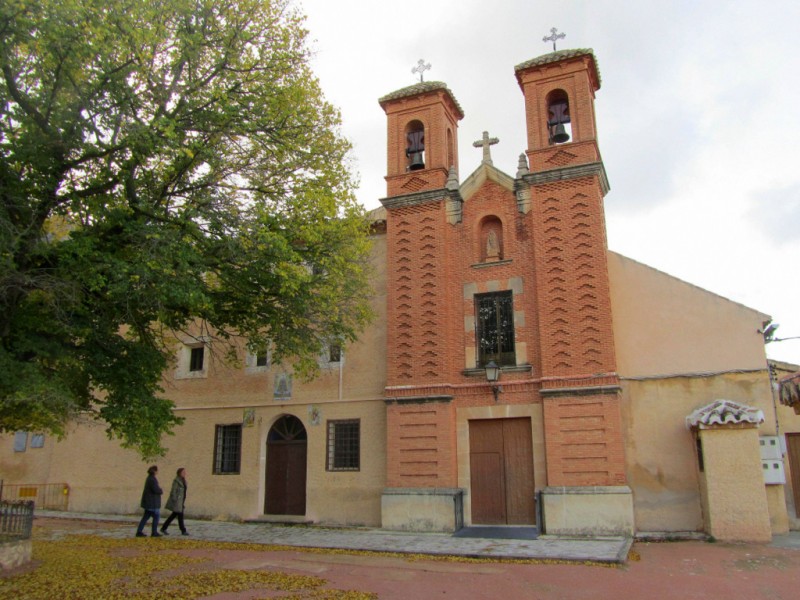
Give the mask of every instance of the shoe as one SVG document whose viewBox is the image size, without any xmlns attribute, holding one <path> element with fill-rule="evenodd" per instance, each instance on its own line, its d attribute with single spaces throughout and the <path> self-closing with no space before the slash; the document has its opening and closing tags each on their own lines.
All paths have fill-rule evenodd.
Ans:
<svg viewBox="0 0 800 600">
<path fill-rule="evenodd" d="M 137 532 L 136 535 L 136 537 L 147 537 L 145 536 L 147 535 L 142 532 Z"/>
<path fill-rule="evenodd" d="M 161 529 L 161 534 L 165 535 L 169 535 L 167 531 L 165 529 Z"/>
<path fill-rule="evenodd" d="M 190 534 L 189 535 L 188 531 L 185 531 L 181 532 L 181 535 L 185 536 L 189 536 Z"/>
<path fill-rule="evenodd" d="M 161 534 L 157 533 L 153 533 L 152 535 L 151 533 L 151 537 L 162 537 Z"/>
</svg>

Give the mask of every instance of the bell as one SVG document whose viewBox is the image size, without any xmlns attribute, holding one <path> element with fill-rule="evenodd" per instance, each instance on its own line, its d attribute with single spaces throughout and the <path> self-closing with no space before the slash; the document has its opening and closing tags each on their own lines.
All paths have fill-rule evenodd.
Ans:
<svg viewBox="0 0 800 600">
<path fill-rule="evenodd" d="M 425 169 L 425 166 L 422 152 L 416 152 L 411 154 L 411 158 L 409 168 L 410 171 Z"/>
<path fill-rule="evenodd" d="M 554 143 L 562 143 L 567 142 L 570 138 L 569 134 L 566 131 L 565 127 L 563 123 L 559 123 L 554 126 L 553 132 L 552 139 Z"/>
</svg>

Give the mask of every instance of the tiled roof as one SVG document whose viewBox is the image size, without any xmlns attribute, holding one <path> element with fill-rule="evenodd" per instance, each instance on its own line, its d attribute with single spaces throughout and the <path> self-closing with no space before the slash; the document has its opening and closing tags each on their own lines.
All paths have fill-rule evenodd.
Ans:
<svg viewBox="0 0 800 600">
<path fill-rule="evenodd" d="M 464 117 L 463 110 L 450 89 L 449 89 L 445 83 L 436 81 L 430 81 L 426 82 L 419 82 L 411 86 L 406 87 L 390 93 L 379 98 L 379 104 L 383 105 L 386 102 L 403 98 L 417 95 L 438 90 L 443 90 L 448 94 L 461 114 L 462 119 Z"/>
<path fill-rule="evenodd" d="M 597 81 L 598 87 L 601 83 L 601 78 L 598 65 L 592 48 L 586 49 L 567 49 L 554 52 L 540 56 L 519 64 L 515 66 L 515 73 L 528 68 L 540 66 L 560 61 L 565 59 L 588 55 L 592 57 L 597 77 Z"/>
<path fill-rule="evenodd" d="M 779 380 L 779 391 L 781 403 L 785 405 L 795 407 L 795 412 L 798 412 L 798 408 L 800 408 L 800 371 L 786 376 Z"/>
<path fill-rule="evenodd" d="M 717 400 L 709 405 L 699 408 L 686 418 L 687 427 L 704 429 L 715 425 L 738 424 L 746 423 L 755 424 L 762 423 L 765 419 L 763 411 L 743 404 L 728 400 Z"/>
</svg>

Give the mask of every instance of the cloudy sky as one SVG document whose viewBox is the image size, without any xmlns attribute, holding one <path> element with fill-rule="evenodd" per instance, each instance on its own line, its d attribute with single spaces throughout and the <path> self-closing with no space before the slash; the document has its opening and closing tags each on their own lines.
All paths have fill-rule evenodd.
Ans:
<svg viewBox="0 0 800 600">
<path fill-rule="evenodd" d="M 494 166 L 514 176 L 518 155 L 526 149 L 523 98 L 514 76 L 514 65 L 552 51 L 552 44 L 541 41 L 554 26 L 566 34 L 557 49 L 593 47 L 603 82 L 596 99 L 599 144 L 612 189 L 605 199 L 609 247 L 615 251 L 772 316 L 780 326 L 776 337 L 800 337 L 800 2 L 792 1 L 584 0 L 429 0 L 403 3 L 380 0 L 296 0 L 307 14 L 316 72 L 328 99 L 342 110 L 343 133 L 354 144 L 354 167 L 360 178 L 359 201 L 373 209 L 386 194 L 386 120 L 376 99 L 418 80 L 410 71 L 420 58 L 433 65 L 424 80 L 445 82 L 466 112 L 459 128 L 460 178 L 462 182 L 481 163 L 481 150 L 471 147 L 485 129 L 501 141 L 491 149 Z M 800 365 L 799 339 L 769 344 L 768 356 Z"/>
</svg>

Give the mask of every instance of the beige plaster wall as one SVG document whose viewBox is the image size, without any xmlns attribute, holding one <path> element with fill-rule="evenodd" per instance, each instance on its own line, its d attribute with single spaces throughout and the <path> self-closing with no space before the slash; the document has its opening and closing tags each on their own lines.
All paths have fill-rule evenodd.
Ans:
<svg viewBox="0 0 800 600">
<path fill-rule="evenodd" d="M 769 542 L 772 536 L 766 491 L 764 486 L 759 450 L 758 431 L 755 427 L 723 426 L 700 430 L 705 468 L 704 474 L 708 499 L 707 532 L 721 541 Z"/>
<path fill-rule="evenodd" d="M 224 364 L 209 352 L 207 372 L 202 377 L 179 378 L 171 368 L 164 376 L 165 395 L 176 403 L 176 410 L 186 421 L 163 441 L 169 452 L 155 463 L 159 465 L 159 481 L 168 490 L 177 468 L 186 467 L 188 475 L 187 515 L 217 518 L 252 518 L 263 514 L 266 461 L 266 437 L 274 421 L 286 414 L 296 415 L 308 432 L 307 519 L 331 524 L 380 525 L 380 495 L 385 483 L 385 408 L 383 400 L 386 375 L 386 320 L 385 235 L 373 238 L 372 260 L 375 266 L 373 281 L 375 319 L 357 342 L 345 347 L 343 363 L 324 368 L 318 378 L 310 382 L 294 381 L 290 400 L 274 401 L 274 374 L 290 366 L 271 365 L 265 370 L 247 369 L 243 344 L 237 364 Z M 0 436 L 0 478 L 7 483 L 67 483 L 70 487 L 69 510 L 131 514 L 139 512 L 139 502 L 148 464 L 132 451 L 122 449 L 116 441 L 108 440 L 102 425 L 90 422 L 72 423 L 63 441 L 46 435 L 44 448 L 13 452 L 13 434 Z M 361 422 L 361 469 L 356 472 L 326 472 L 326 420 L 360 418 Z M 255 424 L 243 428 L 240 475 L 212 475 L 215 425 L 242 423 L 245 409 L 255 411 Z M 319 416 L 319 424 L 312 424 L 311 410 Z"/>
<path fill-rule="evenodd" d="M 608 259 L 613 321 L 618 371 L 622 376 L 657 375 L 725 371 L 733 369 L 764 369 L 766 362 L 763 339 L 758 330 L 768 316 L 613 252 L 609 252 Z"/>
<path fill-rule="evenodd" d="M 762 409 L 766 415 L 773 414 L 770 387 L 766 373 L 731 373 L 708 377 L 682 377 L 636 380 L 623 380 L 622 412 L 628 482 L 633 492 L 637 531 L 702 531 L 704 522 L 698 463 L 693 435 L 685 426 L 685 417 L 698 408 L 719 399 L 729 399 Z M 758 430 L 759 435 L 772 435 L 775 430 L 774 419 L 768 419 Z M 775 504 L 770 511 L 777 525 L 783 518 L 779 504 Z M 759 472 L 759 481 L 763 483 L 763 475 Z"/>
</svg>

